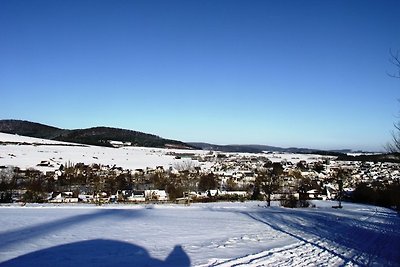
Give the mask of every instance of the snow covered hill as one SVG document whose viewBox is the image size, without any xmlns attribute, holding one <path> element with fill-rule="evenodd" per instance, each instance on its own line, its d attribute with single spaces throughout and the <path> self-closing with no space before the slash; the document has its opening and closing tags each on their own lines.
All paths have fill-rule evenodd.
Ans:
<svg viewBox="0 0 400 267">
<path fill-rule="evenodd" d="M 0 166 L 5 166 L 10 165 L 19 167 L 24 169 L 29 168 L 34 168 L 43 171 L 51 171 L 59 168 L 61 164 L 72 163 L 80 163 L 91 164 L 95 163 L 105 165 L 116 166 L 131 170 L 140 169 L 144 169 L 147 167 L 155 168 L 157 166 L 162 166 L 166 169 L 171 166 L 174 166 L 190 159 L 176 159 L 171 153 L 175 152 L 179 153 L 204 154 L 208 151 L 198 150 L 190 150 L 137 147 L 128 147 L 116 148 L 92 146 L 35 138 L 8 134 L 0 132 Z M 36 166 L 43 161 L 51 162 L 51 166 Z M 197 161 L 195 164 L 200 165 Z"/>
<path fill-rule="evenodd" d="M 43 172 L 57 170 L 62 164 L 71 163 L 98 164 L 121 167 L 129 170 L 152 168 L 158 166 L 162 166 L 166 169 L 179 165 L 192 160 L 189 158 L 183 158 L 177 159 L 173 154 L 188 154 L 201 156 L 211 152 L 206 150 L 194 150 L 155 148 L 141 147 L 123 147 L 117 148 L 93 146 L 42 139 L 2 133 L 0 131 L 0 166 L 15 166 L 23 169 L 34 168 Z M 314 161 L 322 156 L 308 154 L 275 153 L 267 156 L 271 161 L 278 162 L 285 160 L 296 163 L 301 160 L 310 161 Z M 212 163 L 194 161 L 192 165 L 204 167 L 210 167 Z M 37 166 L 43 161 L 51 163 L 49 166 Z M 253 156 L 258 154 L 248 153 L 239 153 L 244 156 Z"/>
<path fill-rule="evenodd" d="M 195 204 L 191 206 L 163 205 L 110 205 L 99 207 L 86 205 L 68 206 L 59 206 L 31 204 L 24 207 L 14 205 L 0 206 L 0 266 L 191 266 L 400 266 L 400 217 L 391 210 L 370 206 L 345 203 L 342 210 L 331 209 L 332 202 L 315 201 L 316 208 L 304 209 L 289 209 L 278 207 L 265 208 L 263 202 Z"/>
</svg>

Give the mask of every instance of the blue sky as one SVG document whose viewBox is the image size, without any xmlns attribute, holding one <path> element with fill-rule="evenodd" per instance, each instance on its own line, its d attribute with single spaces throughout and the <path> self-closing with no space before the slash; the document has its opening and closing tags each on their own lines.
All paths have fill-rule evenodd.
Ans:
<svg viewBox="0 0 400 267">
<path fill-rule="evenodd" d="M 222 144 L 263 144 L 287 147 L 291 146 L 327 149 L 341 148 L 380 150 L 391 138 L 390 133 L 399 110 L 400 80 L 388 77 L 387 72 L 394 72 L 395 68 L 389 63 L 389 50 L 400 50 L 400 1 L 318 1 L 238 1 L 234 0 L 164 1 L 14 1 L 2 0 L 0 4 L 0 119 L 24 119 L 66 128 L 82 128 L 102 125 L 137 130 L 184 141 L 201 141 Z"/>
</svg>

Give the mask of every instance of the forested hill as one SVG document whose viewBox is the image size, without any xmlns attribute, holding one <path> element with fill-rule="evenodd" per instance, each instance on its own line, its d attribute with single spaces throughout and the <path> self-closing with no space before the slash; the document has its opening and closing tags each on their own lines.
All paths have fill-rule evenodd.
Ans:
<svg viewBox="0 0 400 267">
<path fill-rule="evenodd" d="M 97 127 L 85 129 L 76 129 L 72 130 L 66 129 L 62 129 L 55 127 L 33 122 L 20 120 L 0 120 L 0 132 L 54 140 L 69 142 L 92 145 L 107 146 L 112 146 L 109 141 L 118 141 L 136 146 L 153 147 L 187 148 L 190 149 L 194 148 L 193 146 L 180 141 L 165 139 L 155 135 L 131 130 L 107 127 Z"/>
<path fill-rule="evenodd" d="M 400 153 L 390 153 L 388 154 L 363 154 L 355 156 L 344 154 L 338 156 L 337 160 L 342 161 L 353 161 L 374 162 L 385 162 L 400 163 Z"/>
<path fill-rule="evenodd" d="M 12 134 L 16 134 L 25 136 L 48 139 L 53 139 L 60 135 L 68 132 L 68 130 L 65 130 L 51 126 L 33 122 L 20 120 L 0 120 L 0 132 Z"/>
</svg>

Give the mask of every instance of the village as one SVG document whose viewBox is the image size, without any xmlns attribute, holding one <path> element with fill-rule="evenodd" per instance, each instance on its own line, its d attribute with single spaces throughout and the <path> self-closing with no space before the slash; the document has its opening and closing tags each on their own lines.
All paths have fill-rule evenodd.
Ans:
<svg viewBox="0 0 400 267">
<path fill-rule="evenodd" d="M 131 170 L 115 166 L 97 164 L 67 163 L 54 171 L 42 172 L 34 168 L 22 169 L 11 166 L 0 166 L 0 202 L 93 203 L 97 204 L 114 203 L 162 203 L 166 202 L 183 203 L 225 200 L 231 201 L 262 200 L 272 201 L 286 199 L 290 196 L 299 200 L 321 199 L 325 200 L 350 199 L 360 185 L 369 189 L 390 187 L 400 183 L 400 168 L 398 164 L 377 162 L 338 161 L 333 157 L 316 155 L 304 161 L 294 154 L 283 155 L 271 152 L 262 154 L 223 153 L 211 151 L 205 154 L 171 153 L 176 159 L 186 159 L 168 168 L 160 166 Z M 37 166 L 45 166 L 52 163 L 43 160 Z"/>
</svg>

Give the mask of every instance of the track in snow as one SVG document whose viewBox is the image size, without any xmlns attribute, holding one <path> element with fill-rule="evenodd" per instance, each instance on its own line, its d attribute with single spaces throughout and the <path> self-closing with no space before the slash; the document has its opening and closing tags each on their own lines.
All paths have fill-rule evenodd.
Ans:
<svg viewBox="0 0 400 267">
<path fill-rule="evenodd" d="M 305 212 L 301 210 L 285 210 L 273 208 L 265 211 L 244 213 L 253 219 L 262 223 L 276 231 L 283 233 L 297 241 L 289 245 L 260 252 L 224 261 L 219 260 L 211 261 L 205 266 L 223 267 L 234 266 L 372 266 L 400 266 L 399 244 L 400 236 L 398 227 L 400 218 L 394 214 L 388 213 L 387 209 L 379 208 L 362 212 L 362 216 L 354 217 L 346 210 L 332 211 L 328 209 Z"/>
</svg>

